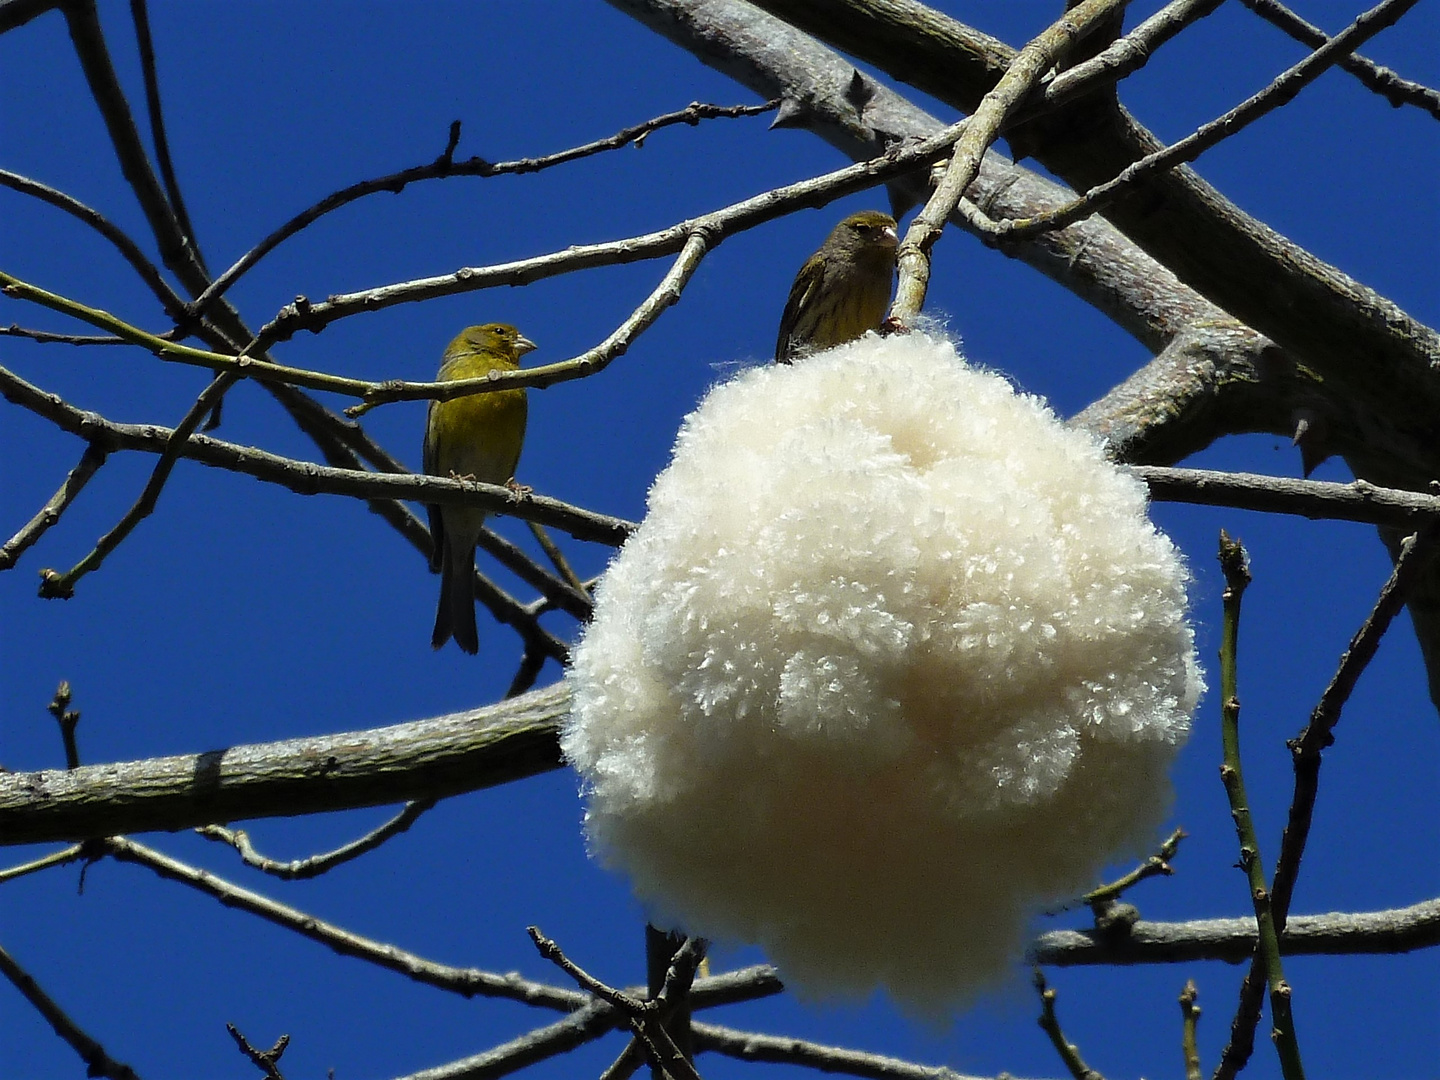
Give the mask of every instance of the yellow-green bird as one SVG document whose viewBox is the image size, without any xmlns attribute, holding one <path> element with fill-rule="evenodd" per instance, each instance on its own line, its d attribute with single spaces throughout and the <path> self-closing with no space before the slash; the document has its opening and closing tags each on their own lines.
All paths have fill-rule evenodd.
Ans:
<svg viewBox="0 0 1440 1080">
<path fill-rule="evenodd" d="M 422 465 L 425 473 L 504 485 L 513 479 L 522 447 L 527 418 L 527 392 L 522 388 L 431 402 L 427 416 Z M 437 650 L 453 637 L 461 649 L 473 655 L 478 651 L 474 590 L 474 552 L 486 512 L 457 506 L 428 506 L 433 547 L 430 568 L 443 576 L 431 644 Z M 520 357 L 537 347 L 512 325 L 492 323 L 465 328 L 446 348 L 436 381 L 447 381 L 484 376 L 490 372 L 518 369 Z"/>
<path fill-rule="evenodd" d="M 868 331 L 880 328 L 888 306 L 897 257 L 898 233 L 896 219 L 880 211 L 862 211 L 840 221 L 823 244 L 802 266 L 791 288 L 780 323 L 774 360 L 789 364 L 795 357 L 855 340 Z"/>
</svg>

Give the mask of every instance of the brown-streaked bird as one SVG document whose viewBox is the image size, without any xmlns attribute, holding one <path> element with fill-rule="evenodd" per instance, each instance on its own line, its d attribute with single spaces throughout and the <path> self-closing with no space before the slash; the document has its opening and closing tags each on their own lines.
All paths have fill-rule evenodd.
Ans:
<svg viewBox="0 0 1440 1080">
<path fill-rule="evenodd" d="M 423 453 L 423 469 L 426 474 L 505 484 L 513 479 L 523 443 L 527 417 L 527 393 L 521 388 L 431 402 L 427 416 Z M 474 550 L 486 516 L 483 510 L 463 507 L 429 505 L 428 510 L 433 546 L 430 568 L 443 576 L 431 644 L 437 650 L 453 637 L 459 647 L 470 655 L 478 652 L 474 589 Z M 520 357 L 537 347 L 510 324 L 492 323 L 465 328 L 446 348 L 436 381 L 447 381 L 484 376 L 492 372 L 518 369 Z"/>
<path fill-rule="evenodd" d="M 862 211 L 843 219 L 801 268 L 792 285 L 780 323 L 775 355 L 776 362 L 789 363 L 796 357 L 851 341 L 881 326 L 890 298 L 899 242 L 896 220 L 881 211 Z"/>
</svg>

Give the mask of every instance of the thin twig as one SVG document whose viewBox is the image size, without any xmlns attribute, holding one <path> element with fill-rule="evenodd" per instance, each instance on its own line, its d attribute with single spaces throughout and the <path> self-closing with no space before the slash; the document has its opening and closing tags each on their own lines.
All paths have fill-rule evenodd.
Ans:
<svg viewBox="0 0 1440 1080">
<path fill-rule="evenodd" d="M 777 219 L 799 209 L 824 206 L 842 197 L 880 185 L 945 155 L 964 129 L 953 125 L 922 140 L 893 145 L 879 156 L 835 171 L 778 188 L 654 232 L 607 243 L 574 246 L 542 256 L 486 267 L 466 267 L 447 275 L 391 284 L 314 302 L 302 298 L 283 308 L 260 332 L 255 351 L 302 331 L 318 332 L 339 319 L 392 306 L 501 286 L 523 285 L 574 271 L 679 254 L 698 233 L 706 234 L 711 250 L 726 238 Z M 496 389 L 528 384 L 509 374 L 494 384 Z M 462 384 L 438 384 L 437 390 Z"/>
<path fill-rule="evenodd" d="M 82 714 L 77 710 L 68 709 L 72 698 L 72 690 L 67 680 L 61 680 L 50 703 L 46 707 L 59 726 L 68 770 L 73 770 L 80 767 L 80 758 L 76 736 L 76 730 Z"/>
<path fill-rule="evenodd" d="M 1432 522 L 1422 532 L 1407 538 L 1372 610 L 1342 656 L 1334 676 L 1319 700 L 1304 731 L 1288 742 L 1295 776 L 1294 789 L 1271 887 L 1271 905 L 1277 930 L 1284 931 L 1316 800 L 1322 751 L 1333 743 L 1333 729 L 1356 682 L 1373 657 L 1382 636 L 1404 604 L 1405 597 L 1417 574 L 1421 571 L 1437 534 Z M 1242 984 L 1229 1038 L 1216 1069 L 1215 1080 L 1230 1080 L 1246 1065 L 1253 1051 L 1255 1029 L 1259 1019 L 1265 972 L 1258 952 Z"/>
<path fill-rule="evenodd" d="M 190 247 L 200 269 L 208 274 L 176 177 L 170 154 L 158 84 L 158 74 L 151 34 L 146 0 L 131 0 L 130 6 L 135 29 L 145 91 L 148 115 L 157 162 L 165 188 L 167 198 L 183 237 Z"/>
<path fill-rule="evenodd" d="M 240 1051 L 265 1074 L 268 1080 L 285 1080 L 278 1067 L 278 1062 L 290 1042 L 290 1035 L 282 1034 L 273 1046 L 268 1051 L 262 1051 L 252 1046 L 247 1039 L 233 1023 L 227 1022 L 225 1026 Z"/>
<path fill-rule="evenodd" d="M 647 1000 L 635 997 L 604 983 L 590 975 L 568 958 L 556 942 L 544 936 L 536 926 L 529 926 L 527 931 L 541 955 L 564 970 L 581 988 L 620 1011 L 625 1017 L 636 1037 L 641 1041 L 652 1064 L 676 1080 L 700 1080 L 692 1064 L 678 1048 L 663 1023 L 663 1003 L 657 999 Z"/>
<path fill-rule="evenodd" d="M 1407 104 L 1423 109 L 1440 120 L 1440 92 L 1399 76 L 1389 68 L 1378 65 L 1357 54 L 1351 54 L 1340 61 L 1338 65 L 1361 81 L 1368 88 L 1384 97 L 1395 108 Z M 1275 0 L 1240 0 L 1249 9 L 1312 49 L 1323 46 L 1329 39 L 1326 34 Z"/>
<path fill-rule="evenodd" d="M 542 526 L 534 522 L 527 522 L 531 532 L 552 564 L 570 586 L 582 597 L 588 598 L 588 591 L 585 585 L 580 579 L 559 547 Z M 588 614 L 579 617 L 588 618 Z"/>
<path fill-rule="evenodd" d="M 1222 641 L 1220 650 L 1221 728 L 1224 757 L 1221 773 L 1240 845 L 1239 867 L 1246 873 L 1258 928 L 1255 956 L 1261 962 L 1269 990 L 1274 1040 L 1285 1080 L 1303 1080 L 1304 1074 L 1291 1011 L 1291 989 L 1284 975 L 1279 938 L 1262 858 L 1246 792 L 1240 751 L 1237 661 L 1240 612 L 1243 594 L 1251 579 L 1247 554 L 1242 544 L 1221 531 L 1219 560 L 1226 585 L 1223 595 Z"/>
<path fill-rule="evenodd" d="M 482 1053 L 409 1075 L 397 1080 L 493 1080 L 569 1051 L 606 1034 L 624 1023 L 620 1013 L 603 1002 L 593 999 L 567 1017 L 552 1024 L 540 1027 Z"/>
<path fill-rule="evenodd" d="M 29 862 L 6 868 L 0 870 L 0 884 L 18 878 L 55 866 L 68 864 L 86 856 L 86 845 L 82 843 L 73 845 Z"/>
<path fill-rule="evenodd" d="M 420 181 L 458 176 L 490 177 L 499 175 L 531 173 L 632 144 L 642 146 L 648 134 L 678 124 L 696 125 L 703 120 L 713 118 L 736 118 L 763 114 L 778 108 L 778 100 L 758 105 L 720 106 L 696 102 L 687 107 L 621 130 L 610 137 L 548 155 L 492 164 L 476 156 L 458 163 L 452 159 L 459 132 L 459 123 L 453 125 L 446 151 L 432 163 L 355 184 L 325 197 L 280 226 L 220 275 L 191 305 L 192 311 L 201 312 L 278 245 L 328 213 L 376 192 L 398 193 L 410 184 Z"/>
<path fill-rule="evenodd" d="M 491 513 L 533 520 L 562 530 L 575 538 L 618 546 L 629 536 L 636 524 L 531 493 L 520 496 L 503 486 L 409 473 L 377 473 L 321 466 L 193 433 L 183 445 L 181 456 L 280 485 L 303 495 L 322 494 L 350 495 L 366 499 L 410 499 L 417 502 L 476 507 Z M 126 449 L 162 454 L 174 438 L 175 430 L 151 425 L 119 424 L 74 407 L 0 367 L 0 396 L 54 422 L 61 429 L 102 446 L 107 451 Z M 428 556 L 430 545 L 427 535 L 422 551 Z"/>
<path fill-rule="evenodd" d="M 1126 874 L 1112 882 L 1102 885 L 1078 898 L 1064 902 L 1041 913 L 1047 916 L 1055 916 L 1082 906 L 1106 905 L 1120 898 L 1125 891 L 1141 881 L 1154 876 L 1168 876 L 1174 873 L 1168 862 L 1175 854 L 1181 841 L 1187 836 L 1183 829 L 1177 828 L 1161 845 L 1156 854 L 1150 856 Z"/>
<path fill-rule="evenodd" d="M 984 98 L 963 127 L 943 177 L 921 212 L 913 219 L 898 249 L 899 282 L 889 318 L 901 326 L 910 326 L 924 307 L 930 272 L 930 251 L 966 189 L 977 174 L 986 151 L 999 135 L 1002 125 L 1045 75 L 1075 43 L 1125 7 L 1128 0 L 1083 0 L 1030 42 L 1016 55 L 995 87 Z"/>
<path fill-rule="evenodd" d="M 958 1074 L 946 1066 L 920 1065 L 906 1060 L 841 1047 L 829 1046 L 787 1036 L 778 1036 L 744 1031 L 697 1021 L 693 1026 L 697 1050 L 717 1052 L 744 1061 L 786 1064 L 810 1068 L 822 1073 L 850 1075 L 878 1080 L 987 1080 L 983 1078 Z"/>
<path fill-rule="evenodd" d="M 67 344 L 75 346 L 128 346 L 133 343 L 114 335 L 85 335 L 63 334 L 23 327 L 13 323 L 7 327 L 0 327 L 0 336 L 17 337 L 43 344 Z M 156 335 L 164 340 L 178 341 L 182 336 L 178 330 L 173 329 Z"/>
<path fill-rule="evenodd" d="M 0 548 L 0 571 L 7 570 L 16 564 L 21 554 L 36 543 L 59 519 L 107 458 L 106 452 L 94 443 L 90 443 L 75 466 L 57 491 L 35 515 Z"/>
<path fill-rule="evenodd" d="M 1073 1080 L 1104 1080 L 1103 1075 L 1085 1064 L 1076 1045 L 1066 1040 L 1055 1009 L 1056 991 L 1047 985 L 1043 972 L 1037 966 L 1033 975 L 1033 983 L 1041 998 L 1042 1013 L 1038 1020 L 1039 1025 L 1049 1038 Z"/>
<path fill-rule="evenodd" d="M 582 621 L 587 621 L 593 613 L 593 603 L 582 583 L 573 579 L 573 570 L 565 580 L 550 573 L 517 545 L 487 528 L 482 528 L 478 541 L 479 547 L 543 595 L 552 609 L 562 610 Z M 544 527 L 532 522 L 527 522 L 533 532 Z M 558 569 L 569 569 L 567 565 Z"/>
<path fill-rule="evenodd" d="M 216 376 L 199 396 L 173 431 L 140 495 L 115 526 L 102 536 L 91 551 L 69 570 L 60 574 L 48 569 L 41 571 L 40 597 L 69 599 L 73 596 L 75 583 L 101 566 L 105 560 L 155 508 L 161 493 L 190 436 L 219 403 L 238 377 L 229 373 Z"/>
<path fill-rule="evenodd" d="M 1368 39 L 1396 22 L 1420 0 L 1386 0 L 1359 16 L 1349 27 L 1277 77 L 1261 91 L 1218 118 L 1206 124 L 1187 137 L 1127 165 L 1116 177 L 1096 186 L 1066 206 L 1029 218 L 998 221 L 988 230 L 994 237 L 1029 238 L 1047 230 L 1061 229 L 1101 209 L 1134 184 L 1196 158 L 1266 114 L 1290 102 L 1307 85 Z"/>
<path fill-rule="evenodd" d="M 128 1065 L 111 1058 L 101 1044 L 81 1029 L 18 963 L 4 949 L 0 947 L 0 971 L 40 1014 L 62 1040 L 74 1049 L 86 1066 L 86 1075 L 92 1077 L 104 1077 L 110 1080 L 139 1080 L 138 1074 Z"/>
<path fill-rule="evenodd" d="M 493 371 L 482 377 L 435 383 L 409 383 L 403 380 L 392 380 L 363 391 L 363 403 L 344 410 L 347 416 L 357 417 L 377 405 L 396 401 L 429 399 L 442 400 L 509 387 L 545 387 L 598 373 L 627 351 L 637 337 L 654 324 L 665 310 L 678 302 L 685 288 L 702 260 L 718 241 L 707 227 L 696 226 L 669 269 L 655 288 L 610 335 L 595 347 L 573 358 L 552 364 L 506 372 Z"/>
<path fill-rule="evenodd" d="M 329 852 L 287 862 L 271 859 L 256 851 L 246 830 L 232 830 L 220 825 L 207 825 L 194 830 L 206 838 L 233 846 L 245 864 L 283 880 L 300 880 L 313 878 L 376 849 L 391 838 L 408 830 L 418 818 L 435 805 L 436 799 L 411 801 L 397 814 L 382 825 L 361 837 Z"/>
<path fill-rule="evenodd" d="M 1392 570 L 1371 611 L 1350 642 L 1304 729 L 1286 744 L 1291 751 L 1295 777 L 1295 788 L 1272 887 L 1273 903 L 1279 925 L 1283 928 L 1309 829 L 1318 786 L 1322 750 L 1333 744 L 1333 730 L 1353 689 L 1377 651 L 1381 638 L 1404 606 L 1408 592 L 1431 558 L 1437 534 L 1436 524 L 1430 522 L 1421 532 L 1404 539 Z"/>
<path fill-rule="evenodd" d="M 516 697 L 529 691 L 534 685 L 543 667 L 546 657 L 544 653 L 527 647 L 523 653 L 515 674 L 504 695 L 506 699 Z"/>
<path fill-rule="evenodd" d="M 185 302 L 164 279 L 157 268 L 135 241 L 96 210 L 67 194 L 33 179 L 0 168 L 0 185 L 31 196 L 59 209 L 91 228 L 112 244 L 157 298 L 168 315 L 177 320 L 185 316 Z"/>
<path fill-rule="evenodd" d="M 563 608 L 578 619 L 588 619 L 595 606 L 590 598 L 590 593 L 560 548 L 545 527 L 527 520 L 532 535 L 553 566 L 564 580 L 569 592 L 565 593 L 566 599 L 579 601 L 574 608 Z"/>
<path fill-rule="evenodd" d="M 1186 1080 L 1201 1080 L 1201 1065 L 1198 1046 L 1197 1029 L 1201 1010 L 1196 1003 L 1198 996 L 1198 990 L 1193 980 L 1188 980 L 1178 999 L 1182 1015 L 1182 1049 L 1186 1072 Z"/>
<path fill-rule="evenodd" d="M 1188 26 L 1213 12 L 1224 0 L 1174 0 L 1096 55 L 1046 80 L 1002 124 L 1002 134 L 1012 127 L 1115 83 L 1143 67 L 1160 46 L 1172 39 Z"/>
<path fill-rule="evenodd" d="M 100 843 L 114 859 L 143 866 L 166 879 L 179 882 L 219 900 L 223 905 L 245 911 L 323 945 L 341 955 L 360 959 L 403 975 L 415 981 L 460 995 L 504 998 L 535 1006 L 573 1010 L 589 1000 L 584 994 L 522 978 L 517 974 L 500 975 L 472 968 L 458 968 L 430 961 L 390 944 L 374 941 L 258 894 L 124 837 L 109 837 Z"/>
</svg>

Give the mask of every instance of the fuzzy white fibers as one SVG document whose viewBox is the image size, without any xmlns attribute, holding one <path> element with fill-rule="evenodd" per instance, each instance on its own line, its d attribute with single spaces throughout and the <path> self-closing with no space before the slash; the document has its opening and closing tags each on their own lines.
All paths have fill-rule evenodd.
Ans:
<svg viewBox="0 0 1440 1080">
<path fill-rule="evenodd" d="M 573 698 L 562 749 L 585 780 L 587 837 L 601 861 L 626 871 L 658 921 L 719 940 L 759 943 L 801 993 L 856 995 L 882 986 L 912 1010 L 937 1016 L 1008 974 L 1035 908 L 1086 891 L 1107 859 L 1144 851 L 1169 807 L 1168 764 L 1185 737 L 1202 684 L 1186 614 L 1187 568 L 1171 543 L 1149 523 L 1143 485 L 1107 462 L 1091 436 L 1063 426 L 1039 399 L 1017 394 L 1002 377 L 967 367 L 949 342 L 913 334 L 880 339 L 874 335 L 794 364 L 756 367 L 713 389 L 681 428 L 672 462 L 651 488 L 647 518 L 609 567 L 569 677 Z"/>
</svg>

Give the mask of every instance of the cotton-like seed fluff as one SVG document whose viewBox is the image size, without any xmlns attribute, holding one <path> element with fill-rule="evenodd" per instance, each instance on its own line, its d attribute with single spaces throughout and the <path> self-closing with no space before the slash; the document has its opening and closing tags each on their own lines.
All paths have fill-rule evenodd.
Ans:
<svg viewBox="0 0 1440 1080">
<path fill-rule="evenodd" d="M 790 365 L 754 368 L 713 389 L 682 427 L 671 463 L 652 486 L 647 516 L 608 569 L 569 674 L 573 710 L 561 736 L 564 754 L 582 776 L 590 850 L 607 865 L 625 871 L 657 921 L 722 941 L 760 943 L 792 987 L 811 996 L 855 996 L 882 986 L 910 1010 L 933 1015 L 958 1007 L 1011 970 L 1036 909 L 1091 888 L 1105 863 L 1149 847 L 1172 799 L 1167 773 L 1203 687 L 1187 615 L 1185 562 L 1148 519 L 1144 486 L 1108 462 L 1093 437 L 1062 425 L 1040 400 L 1016 393 L 1002 377 L 968 367 L 949 342 L 914 334 L 860 340 Z"/>
</svg>

